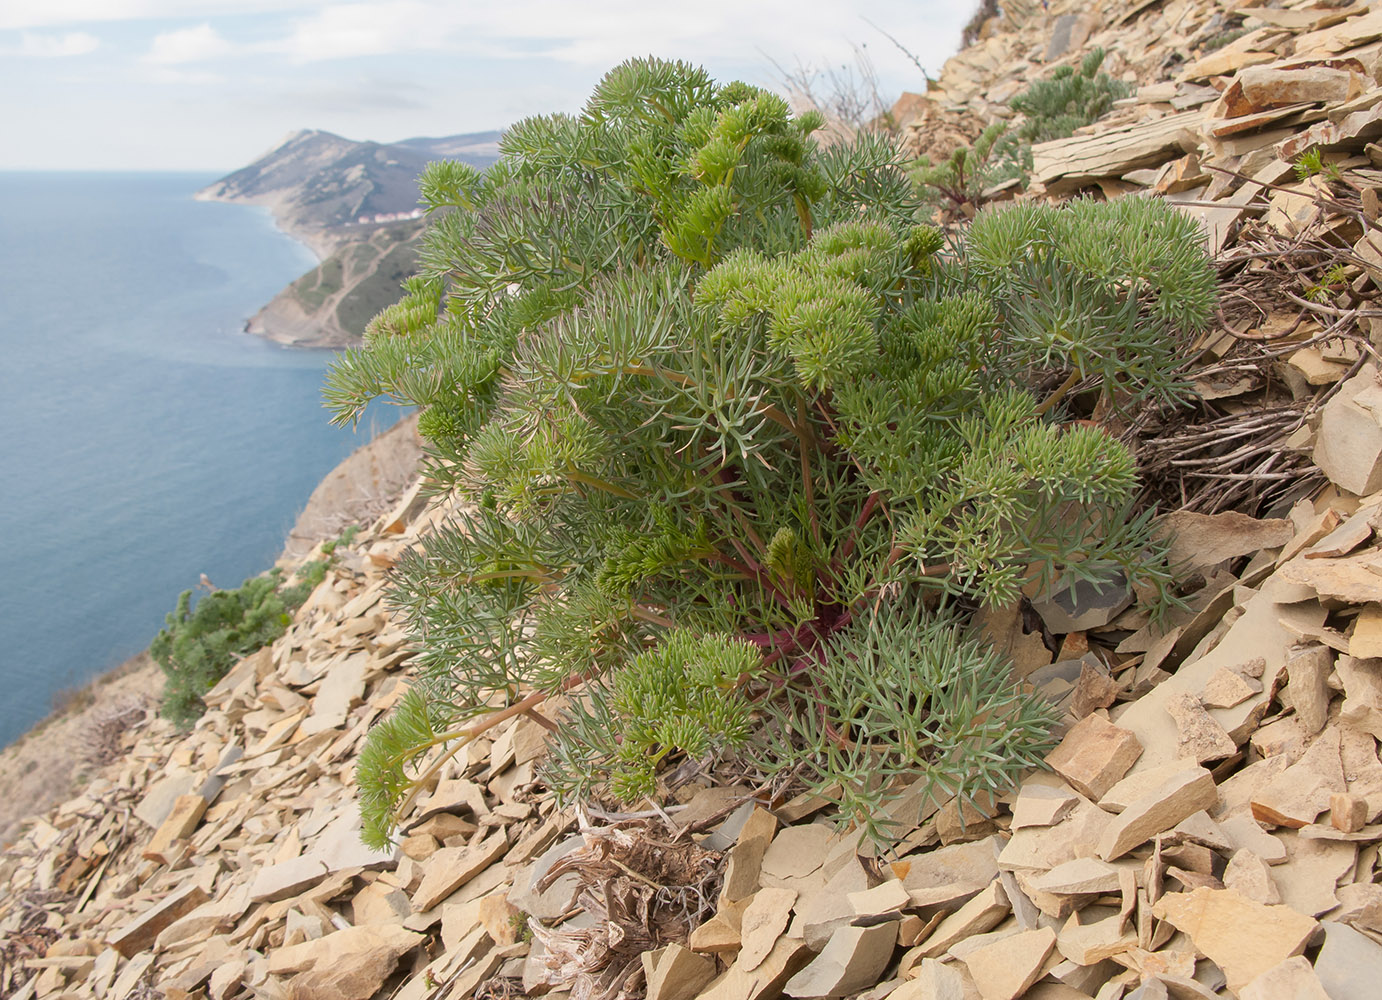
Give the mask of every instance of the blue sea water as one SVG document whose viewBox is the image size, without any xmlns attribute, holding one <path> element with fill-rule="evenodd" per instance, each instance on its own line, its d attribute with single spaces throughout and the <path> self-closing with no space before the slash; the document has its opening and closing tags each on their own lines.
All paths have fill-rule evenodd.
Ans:
<svg viewBox="0 0 1382 1000">
<path fill-rule="evenodd" d="M 215 177 L 184 174 L 0 173 L 0 692 L 0 745 L 7 744 L 49 711 L 52 694 L 111 668 L 147 646 L 180 593 L 206 573 L 217 586 L 232 586 L 269 567 L 314 486 L 345 455 L 398 415 L 387 408 L 366 419 L 358 434 L 330 426 L 319 392 L 332 352 L 286 349 L 242 332 L 246 319 L 315 261 L 310 252 L 277 230 L 262 209 L 194 201 L 192 193 Z"/>
</svg>

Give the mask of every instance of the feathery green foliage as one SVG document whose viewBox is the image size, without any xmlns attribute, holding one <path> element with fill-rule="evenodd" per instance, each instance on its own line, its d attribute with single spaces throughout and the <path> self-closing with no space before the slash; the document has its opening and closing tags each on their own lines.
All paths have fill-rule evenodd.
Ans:
<svg viewBox="0 0 1382 1000">
<path fill-rule="evenodd" d="M 1131 94 L 1133 87 L 1100 71 L 1106 52 L 1097 46 L 1087 54 L 1079 67 L 1065 65 L 1057 67 L 1048 78 L 1036 82 L 1010 102 L 1011 108 L 1025 115 L 1025 120 L 1017 131 L 1022 140 L 1029 143 L 1038 143 L 1071 136 L 1076 129 L 1095 122 L 1110 111 L 1114 102 Z"/>
<path fill-rule="evenodd" d="M 619 66 L 602 81 L 581 115 L 528 119 L 504 136 L 504 159 L 484 175 L 438 165 L 424 179 L 424 198 L 437 207 L 408 297 L 373 323 L 364 346 L 335 365 L 325 392 L 342 421 L 380 395 L 423 407 L 434 489 L 462 500 L 445 524 L 398 564 L 390 596 L 417 645 L 422 678 L 367 740 L 357 771 L 367 840 L 386 843 L 398 811 L 424 783 L 428 750 L 463 745 L 496 702 L 568 693 L 546 779 L 563 797 L 655 795 L 662 764 L 734 754 L 773 775 L 796 771 L 877 837 L 887 836 L 879 812 L 913 777 L 938 795 L 996 789 L 1044 748 L 1048 709 L 1008 686 L 1001 663 L 961 636 L 961 607 L 1010 601 L 1030 579 L 1104 579 L 1115 569 L 1142 586 L 1164 589 L 1170 578 L 1145 516 L 1128 510 L 1137 480 L 1131 455 L 1099 429 L 1063 422 L 1072 389 L 1118 402 L 1176 395 L 1174 343 L 1204 326 L 1214 307 L 1213 272 L 1182 216 L 1158 202 L 1031 206 L 981 216 L 966 241 L 948 247 L 938 230 L 914 222 L 919 205 L 890 145 L 871 135 L 821 151 L 809 137 L 818 121 L 791 117 L 779 99 L 741 83 L 720 86 L 686 64 L 638 60 Z"/>
<path fill-rule="evenodd" d="M 245 581 L 239 589 L 211 591 L 191 607 L 192 590 L 181 593 L 174 611 L 167 615 L 165 627 L 151 643 L 150 654 L 166 674 L 161 713 L 181 727 L 190 726 L 206 710 L 201 696 L 211 689 L 240 658 L 261 648 L 282 635 L 291 618 L 291 611 L 301 604 L 325 573 L 325 562 L 308 563 L 298 571 L 296 584 L 286 586 L 281 569 Z"/>
</svg>

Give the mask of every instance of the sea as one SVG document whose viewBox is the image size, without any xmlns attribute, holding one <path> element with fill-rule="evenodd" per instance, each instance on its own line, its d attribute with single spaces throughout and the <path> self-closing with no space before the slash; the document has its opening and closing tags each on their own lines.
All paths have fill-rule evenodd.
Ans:
<svg viewBox="0 0 1382 1000">
<path fill-rule="evenodd" d="M 311 252 L 278 230 L 264 209 L 194 200 L 193 194 L 216 176 L 184 173 L 0 173 L 0 745 L 8 744 L 49 713 L 56 694 L 109 670 L 147 647 L 183 590 L 196 587 L 202 573 L 219 587 L 232 587 L 271 566 L 313 488 L 345 455 L 399 418 L 398 409 L 376 404 L 355 431 L 332 426 L 320 390 L 334 351 L 288 349 L 243 332 L 246 319 L 316 261 Z"/>
</svg>

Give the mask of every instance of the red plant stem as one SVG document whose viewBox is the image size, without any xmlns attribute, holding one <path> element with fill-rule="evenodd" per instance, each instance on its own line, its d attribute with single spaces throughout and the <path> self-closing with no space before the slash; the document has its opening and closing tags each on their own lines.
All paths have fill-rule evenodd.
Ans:
<svg viewBox="0 0 1382 1000">
<path fill-rule="evenodd" d="M 882 501 L 881 493 L 876 490 L 870 493 L 859 513 L 848 537 L 833 562 L 837 565 L 852 556 L 858 536 Z"/>
</svg>

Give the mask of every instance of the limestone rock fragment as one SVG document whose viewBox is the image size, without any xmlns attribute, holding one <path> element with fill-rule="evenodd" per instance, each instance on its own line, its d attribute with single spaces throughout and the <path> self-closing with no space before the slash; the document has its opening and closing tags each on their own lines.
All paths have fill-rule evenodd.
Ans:
<svg viewBox="0 0 1382 1000">
<path fill-rule="evenodd" d="M 740 928 L 741 949 L 737 960 L 745 971 L 752 971 L 771 951 L 777 939 L 786 927 L 798 894 L 795 890 L 779 888 L 763 888 L 753 895 L 743 912 Z"/>
<path fill-rule="evenodd" d="M 1189 936 L 1196 948 L 1223 970 L 1230 990 L 1239 991 L 1259 975 L 1288 958 L 1301 954 L 1317 932 L 1318 922 L 1286 906 L 1269 906 L 1252 901 L 1232 889 L 1199 888 L 1187 893 L 1169 893 L 1153 904 L 1153 913 Z"/>
<path fill-rule="evenodd" d="M 984 1000 L 1012 1000 L 1023 995 L 1043 973 L 1046 960 L 1056 946 L 1056 933 L 1049 927 L 1008 936 L 970 951 L 962 957 Z"/>
<path fill-rule="evenodd" d="M 1378 994 L 1378 984 L 1382 982 L 1382 947 L 1366 935 L 1350 926 L 1332 921 L 1326 921 L 1321 924 L 1324 929 L 1324 941 L 1314 965 L 1314 972 L 1330 1000 L 1368 1000 Z"/>
<path fill-rule="evenodd" d="M 1088 716 L 1071 728 L 1059 746 L 1048 755 L 1046 763 L 1073 788 L 1096 802 L 1119 780 L 1124 776 L 1144 751 L 1134 734 L 1114 725 L 1101 716 L 1094 714 Z"/>
<path fill-rule="evenodd" d="M 1224 872 L 1223 883 L 1225 887 L 1240 892 L 1244 897 L 1265 905 L 1274 905 L 1282 902 L 1282 898 L 1266 862 L 1250 850 L 1243 849 L 1236 852 L 1230 860 Z"/>
<path fill-rule="evenodd" d="M 897 941 L 898 921 L 889 921 L 884 923 L 866 927 L 845 926 L 836 930 L 823 950 L 808 964 L 788 980 L 784 988 L 786 995 L 802 998 L 840 997 L 849 995 L 875 983 L 879 975 L 891 960 Z"/>
<path fill-rule="evenodd" d="M 1132 803 L 1110 822 L 1099 841 L 1097 855 L 1105 861 L 1111 861 L 1123 855 L 1156 834 L 1169 829 L 1196 812 L 1213 807 L 1219 799 L 1212 775 L 1202 767 L 1195 766 L 1186 768 L 1168 779 L 1154 791 Z"/>
<path fill-rule="evenodd" d="M 1205 685 L 1200 695 L 1200 702 L 1208 708 L 1230 708 L 1242 703 L 1262 690 L 1261 683 L 1243 675 L 1242 673 L 1221 667 L 1214 674 Z"/>
<path fill-rule="evenodd" d="M 1240 991 L 1240 1000 L 1331 1000 L 1309 960 L 1303 956 L 1294 956 L 1261 973 Z"/>
<path fill-rule="evenodd" d="M 427 859 L 424 877 L 411 899 L 414 911 L 419 912 L 429 910 L 497 860 L 507 847 L 506 832 L 500 828 L 485 840 L 469 846 L 443 848 Z"/>
<path fill-rule="evenodd" d="M 1321 730 L 1327 721 L 1330 692 L 1327 685 L 1328 679 L 1333 669 L 1334 655 L 1330 649 L 1322 645 L 1315 645 L 1293 655 L 1287 662 L 1288 681 L 1286 691 L 1307 736 L 1313 735 Z"/>
<path fill-rule="evenodd" d="M 1200 570 L 1262 549 L 1283 546 L 1293 538 L 1294 528 L 1290 521 L 1283 519 L 1258 519 L 1231 510 L 1211 515 L 1182 510 L 1165 514 L 1157 523 L 1157 535 L 1171 538 L 1169 557 L 1172 564 L 1184 564 Z"/>
<path fill-rule="evenodd" d="M 292 995 L 303 1000 L 367 1000 L 376 993 L 393 970 L 402 956 L 423 942 L 425 936 L 408 931 L 396 924 L 343 929 L 318 939 L 273 951 L 268 960 L 269 971 L 277 975 L 300 973 L 289 982 Z"/>
<path fill-rule="evenodd" d="M 1066 920 L 1057 938 L 1057 948 L 1065 958 L 1081 966 L 1090 966 L 1125 953 L 1137 946 L 1138 936 L 1135 927 L 1126 926 L 1119 913 L 1102 907 L 1091 907 L 1073 914 Z"/>
<path fill-rule="evenodd" d="M 960 909 L 946 916 L 918 946 L 918 954 L 924 958 L 937 958 L 944 955 L 952 946 L 958 942 L 993 929 L 1011 912 L 1010 902 L 1000 880 L 995 878 L 989 886 L 964 904 Z"/>
<path fill-rule="evenodd" d="M 674 943 L 651 954 L 656 956 L 650 963 L 645 961 L 647 982 L 647 1000 L 693 1000 L 715 976 L 716 968 L 714 960 L 694 952 L 682 945 Z"/>
<path fill-rule="evenodd" d="M 1063 819 L 1077 803 L 1079 797 L 1066 789 L 1029 781 L 1022 785 L 1012 808 L 1011 829 L 1018 830 L 1027 827 L 1045 827 L 1053 825 Z"/>
<path fill-rule="evenodd" d="M 1198 764 L 1227 757 L 1237 752 L 1237 746 L 1220 724 L 1212 718 L 1194 695 L 1182 692 L 1170 697 L 1166 704 L 1166 709 L 1176 723 L 1178 734 L 1178 751 L 1181 757 L 1192 759 Z"/>
<path fill-rule="evenodd" d="M 199 882 L 194 880 L 145 909 L 108 939 L 111 946 L 127 958 L 152 946 L 159 933 L 176 921 L 208 900 L 209 895 Z"/>
<path fill-rule="evenodd" d="M 1314 454 L 1314 462 L 1337 486 L 1361 496 L 1375 492 L 1382 487 L 1382 426 L 1378 423 L 1382 414 L 1382 394 L 1378 390 L 1376 365 L 1368 364 L 1357 375 L 1343 383 L 1339 391 L 1324 407 Z"/>
<path fill-rule="evenodd" d="M 773 814 L 759 807 L 755 807 L 741 828 L 736 842 L 729 852 L 721 894 L 723 899 L 733 901 L 745 898 L 753 893 L 758 887 L 763 858 L 776 833 L 778 822 Z"/>
</svg>

